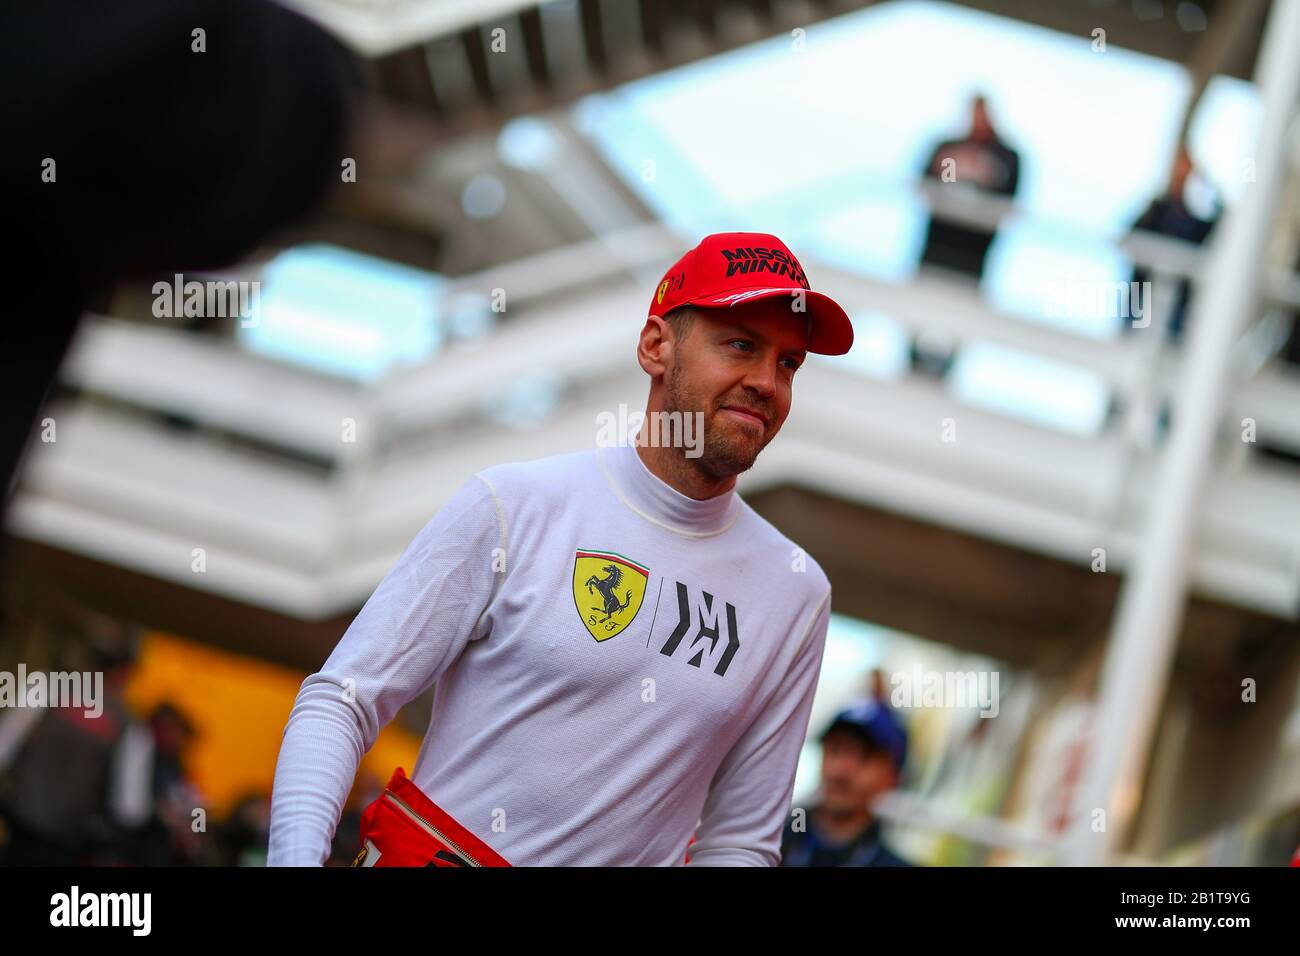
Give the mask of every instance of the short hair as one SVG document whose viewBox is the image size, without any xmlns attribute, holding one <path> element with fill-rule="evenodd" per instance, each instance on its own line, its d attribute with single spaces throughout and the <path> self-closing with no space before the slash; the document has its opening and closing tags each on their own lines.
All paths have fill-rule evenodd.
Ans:
<svg viewBox="0 0 1300 956">
<path fill-rule="evenodd" d="M 688 336 L 696 317 L 695 309 L 688 304 L 677 307 L 671 310 L 663 317 L 673 328 L 675 339 L 680 342 Z"/>
</svg>

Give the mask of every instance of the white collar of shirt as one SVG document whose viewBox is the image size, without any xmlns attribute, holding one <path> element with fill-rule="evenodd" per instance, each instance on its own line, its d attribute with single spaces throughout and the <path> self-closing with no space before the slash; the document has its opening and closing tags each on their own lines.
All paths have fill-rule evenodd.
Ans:
<svg viewBox="0 0 1300 956">
<path fill-rule="evenodd" d="M 632 510 L 653 523 L 679 534 L 700 537 L 719 534 L 726 531 L 741 514 L 740 501 L 733 488 L 723 494 L 703 500 L 694 499 L 680 493 L 649 470 L 634 447 L 629 444 L 610 447 L 597 447 L 597 456 L 603 471 L 617 495 Z"/>
</svg>

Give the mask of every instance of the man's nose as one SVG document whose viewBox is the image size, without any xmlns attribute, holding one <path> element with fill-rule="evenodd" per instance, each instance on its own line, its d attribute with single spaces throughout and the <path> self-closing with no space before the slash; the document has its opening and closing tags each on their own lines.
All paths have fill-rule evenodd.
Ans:
<svg viewBox="0 0 1300 956">
<path fill-rule="evenodd" d="M 751 364 L 743 384 L 765 398 L 770 398 L 775 394 L 777 381 L 777 359 L 764 357 L 757 360 Z"/>
<path fill-rule="evenodd" d="M 844 776 L 849 768 L 849 759 L 843 755 L 835 754 L 826 754 L 824 760 L 824 768 L 826 776 L 831 777 L 835 777 Z"/>
</svg>

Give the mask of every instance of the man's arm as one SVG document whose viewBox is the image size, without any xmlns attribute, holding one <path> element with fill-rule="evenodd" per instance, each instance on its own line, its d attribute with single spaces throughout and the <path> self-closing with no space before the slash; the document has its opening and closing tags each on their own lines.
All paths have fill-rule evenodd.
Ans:
<svg viewBox="0 0 1300 956">
<path fill-rule="evenodd" d="M 419 533 L 358 614 L 320 671 L 305 679 L 286 726 L 277 764 L 272 799 L 268 865 L 322 865 L 328 857 L 331 841 L 362 756 L 401 707 L 437 680 L 471 641 L 487 634 L 482 617 L 498 587 L 494 549 L 505 549 L 505 524 L 496 496 L 481 477 L 471 478 Z"/>
<path fill-rule="evenodd" d="M 791 801 L 798 758 L 804 744 L 830 618 L 830 590 L 812 611 L 795 657 L 770 701 L 729 752 L 714 777 L 688 865 L 713 866 L 778 866 L 782 832 Z"/>
</svg>

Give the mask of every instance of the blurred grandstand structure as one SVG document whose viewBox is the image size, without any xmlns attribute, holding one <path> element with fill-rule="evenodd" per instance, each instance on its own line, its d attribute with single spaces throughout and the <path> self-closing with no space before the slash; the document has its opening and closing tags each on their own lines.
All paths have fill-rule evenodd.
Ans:
<svg viewBox="0 0 1300 956">
<path fill-rule="evenodd" d="M 964 6 L 1085 39 L 1100 26 L 1111 44 L 1184 65 L 1197 95 L 1212 75 L 1252 80 L 1262 105 L 1254 180 L 1204 247 L 1144 233 L 1114 239 L 1120 255 L 1149 270 L 1156 295 L 1150 326 L 1124 336 L 1088 336 L 1001 310 L 969 279 L 925 268 L 898 282 L 802 254 L 815 283 L 856 315 L 886 313 L 908 341 L 944 355 L 992 345 L 1101 381 L 1109 404 L 1094 428 L 1054 429 L 963 399 L 950 380 L 905 367 L 868 375 L 849 357 L 810 362 L 783 433 L 738 485 L 746 500 L 820 561 L 833 583 L 835 612 L 1006 666 L 1033 688 L 999 769 L 999 797 L 975 810 L 937 798 L 920 779 L 878 808 L 901 831 L 960 841 L 975 862 L 1261 861 L 1260 833 L 1300 814 L 1300 369 L 1292 348 L 1300 290 L 1300 1 L 1200 3 L 1202 30 L 1142 14 L 1151 4 L 982 0 Z M 583 96 L 855 10 L 862 4 L 752 0 L 436 3 L 429 0 L 293 0 L 362 56 L 376 95 L 358 151 L 359 181 L 341 188 L 319 220 L 227 273 L 184 278 L 262 284 L 261 316 L 190 320 L 155 317 L 149 284 L 123 288 L 99 313 L 87 315 L 44 414 L 58 439 L 34 442 L 5 517 L 13 555 L 9 592 L 59 595 L 226 651 L 312 671 L 413 536 L 475 469 L 591 446 L 601 414 L 643 407 L 646 384 L 633 350 L 650 293 L 664 268 L 699 239 L 662 221 L 583 133 L 570 108 Z M 388 361 L 380 331 L 350 347 L 382 356 L 362 375 L 292 360 L 257 336 L 296 314 L 276 286 L 288 254 L 328 246 L 396 264 L 425 302 L 436 334 L 414 355 Z M 1061 821 L 1031 809 L 1058 717 L 1084 699 L 1094 744 L 1069 779 Z M 997 231 L 1033 215 L 1017 202 L 943 183 L 899 185 L 931 213 Z M 1164 331 L 1176 279 L 1194 287 L 1189 334 L 1176 343 Z M 507 134 L 544 145 L 545 161 L 523 162 L 502 145 Z M 1114 806 L 1109 838 L 1090 839 L 1086 810 Z M 1259 704 L 1235 707 L 1244 677 L 1259 681 Z M 494 28 L 510 39 L 504 56 L 492 53 Z M 942 440 L 945 419 L 957 423 L 958 440 Z"/>
</svg>

